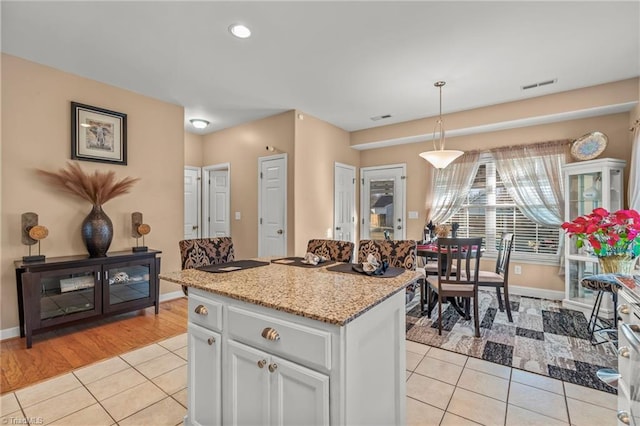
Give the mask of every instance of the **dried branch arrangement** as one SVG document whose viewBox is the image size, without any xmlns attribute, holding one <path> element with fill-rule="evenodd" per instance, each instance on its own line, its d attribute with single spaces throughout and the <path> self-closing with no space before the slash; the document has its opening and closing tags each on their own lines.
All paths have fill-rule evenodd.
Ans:
<svg viewBox="0 0 640 426">
<path fill-rule="evenodd" d="M 106 172 L 96 171 L 92 174 L 86 174 L 78 164 L 69 162 L 65 168 L 61 169 L 57 172 L 51 172 L 39 169 L 36 171 L 39 175 L 47 179 L 54 187 L 79 197 L 90 202 L 95 205 L 101 205 L 118 196 L 128 193 L 134 184 L 140 179 L 138 178 L 126 177 L 116 182 L 115 172 L 111 171 Z"/>
</svg>

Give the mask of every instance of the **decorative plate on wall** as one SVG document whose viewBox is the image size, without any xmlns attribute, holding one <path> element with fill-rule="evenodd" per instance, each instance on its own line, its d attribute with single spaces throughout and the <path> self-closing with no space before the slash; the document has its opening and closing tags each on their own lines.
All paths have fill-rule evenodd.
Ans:
<svg viewBox="0 0 640 426">
<path fill-rule="evenodd" d="M 604 133 L 596 131 L 582 136 L 574 141 L 571 147 L 571 155 L 578 160 L 590 160 L 595 158 L 601 154 L 607 146 L 608 138 Z"/>
</svg>

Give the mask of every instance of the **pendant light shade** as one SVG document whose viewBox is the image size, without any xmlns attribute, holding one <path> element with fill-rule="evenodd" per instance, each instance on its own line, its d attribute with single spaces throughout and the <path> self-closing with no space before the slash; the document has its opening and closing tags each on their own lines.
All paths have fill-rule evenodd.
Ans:
<svg viewBox="0 0 640 426">
<path fill-rule="evenodd" d="M 442 169 L 446 167 L 463 154 L 463 151 L 455 150 L 445 150 L 445 133 L 442 120 L 442 88 L 446 83 L 443 81 L 439 81 L 433 84 L 440 89 L 440 110 L 439 117 L 436 123 L 433 134 L 433 139 L 434 150 L 422 152 L 419 155 L 433 165 L 436 169 Z M 436 146 L 436 133 L 438 133 L 438 143 Z"/>
</svg>

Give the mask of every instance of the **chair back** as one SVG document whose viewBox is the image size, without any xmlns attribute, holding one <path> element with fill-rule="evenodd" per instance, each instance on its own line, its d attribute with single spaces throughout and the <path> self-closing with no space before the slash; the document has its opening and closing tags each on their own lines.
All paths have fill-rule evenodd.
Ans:
<svg viewBox="0 0 640 426">
<path fill-rule="evenodd" d="M 472 284 L 476 285 L 478 281 L 482 240 L 482 236 L 472 238 L 438 238 L 437 242 L 438 250 L 438 263 L 440 270 L 446 272 L 438 274 L 439 286 L 441 283 L 448 284 Z"/>
<path fill-rule="evenodd" d="M 496 266 L 495 273 L 505 276 L 505 283 L 507 280 L 507 275 L 508 277 L 510 259 L 514 238 L 514 233 L 502 233 L 501 240 L 498 249 L 498 254 L 496 262 Z"/>
<path fill-rule="evenodd" d="M 354 243 L 348 241 L 321 239 L 312 239 L 308 241 L 307 249 L 307 253 L 312 253 L 327 258 L 327 259 L 339 262 L 351 262 L 354 250 Z"/>
<path fill-rule="evenodd" d="M 190 269 L 213 264 L 217 264 L 229 262 L 234 260 L 234 249 L 231 237 L 218 237 L 214 238 L 192 239 L 179 241 L 180 251 L 181 255 L 182 269 Z"/>
<path fill-rule="evenodd" d="M 415 240 L 359 240 L 358 263 L 362 263 L 366 262 L 368 255 L 373 254 L 378 261 L 387 261 L 390 267 L 397 267 L 409 270 L 416 270 L 417 244 Z"/>
</svg>

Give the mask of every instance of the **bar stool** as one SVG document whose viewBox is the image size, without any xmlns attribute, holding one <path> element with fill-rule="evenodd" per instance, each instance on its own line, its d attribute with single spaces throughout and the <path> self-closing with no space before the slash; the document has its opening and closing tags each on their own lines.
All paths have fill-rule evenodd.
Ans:
<svg viewBox="0 0 640 426">
<path fill-rule="evenodd" d="M 595 345 L 611 341 L 617 344 L 617 292 L 620 284 L 615 279 L 614 274 L 599 274 L 583 278 L 580 282 L 582 287 L 597 292 L 595 302 L 589 319 L 588 328 L 592 345 Z M 599 312 L 602 302 L 602 298 L 605 293 L 611 294 L 613 302 L 613 308 L 614 316 L 612 324 L 609 324 L 609 321 L 599 317 Z M 598 341 L 595 337 L 595 332 L 616 336 L 615 338 L 602 341 Z"/>
</svg>

